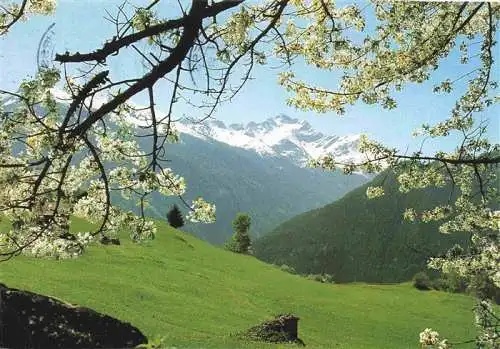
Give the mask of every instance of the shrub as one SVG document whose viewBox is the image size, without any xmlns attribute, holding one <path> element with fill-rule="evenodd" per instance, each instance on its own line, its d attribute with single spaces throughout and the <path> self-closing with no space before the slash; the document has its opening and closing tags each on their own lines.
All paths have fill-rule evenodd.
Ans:
<svg viewBox="0 0 500 349">
<path fill-rule="evenodd" d="M 306 277 L 307 279 L 315 281 L 322 282 L 322 279 L 320 274 L 308 274 Z"/>
<path fill-rule="evenodd" d="M 297 274 L 296 270 L 292 267 L 285 264 L 283 264 L 280 266 L 280 270 L 288 273 L 296 275 Z"/>
<path fill-rule="evenodd" d="M 237 244 L 234 239 L 235 238 L 230 238 L 229 240 L 224 243 L 223 248 L 228 251 L 230 251 L 235 253 L 239 253 L 239 250 Z"/>
<path fill-rule="evenodd" d="M 414 287 L 420 290 L 430 290 L 432 287 L 432 283 L 429 277 L 426 272 L 421 271 L 416 274 L 413 278 L 413 283 Z"/>
<path fill-rule="evenodd" d="M 334 280 L 332 275 L 328 274 L 310 274 L 306 276 L 306 278 L 311 280 L 323 283 L 334 283 Z"/>
<path fill-rule="evenodd" d="M 326 283 L 335 283 L 333 276 L 333 275 L 328 274 L 324 274 L 322 275 L 323 279 L 323 282 Z"/>
<path fill-rule="evenodd" d="M 167 214 L 167 218 L 169 225 L 173 227 L 174 228 L 179 228 L 183 226 L 184 224 L 184 219 L 182 214 L 178 207 L 174 204 Z"/>
<path fill-rule="evenodd" d="M 225 249 L 236 253 L 247 254 L 252 254 L 252 249 L 250 236 L 248 231 L 250 227 L 251 221 L 249 216 L 245 214 L 239 213 L 233 221 L 234 234 L 232 236 L 229 241 L 224 244 Z"/>
<path fill-rule="evenodd" d="M 438 278 L 431 281 L 432 287 L 434 289 L 439 291 L 443 291 L 450 292 L 450 290 L 449 285 L 446 279 L 442 278 Z"/>
<path fill-rule="evenodd" d="M 443 278 L 446 284 L 446 288 L 444 290 L 455 293 L 465 293 L 467 290 L 468 284 L 467 286 L 467 281 L 461 276 L 456 273 L 447 273 L 449 274 L 445 274 Z"/>
<path fill-rule="evenodd" d="M 434 289 L 448 292 L 472 294 L 481 299 L 485 298 L 491 300 L 497 304 L 500 304 L 500 288 L 496 287 L 485 275 L 477 274 L 468 281 L 464 278 L 455 272 L 449 272 L 451 273 L 444 274 L 439 278 L 432 280 L 431 284 Z"/>
</svg>

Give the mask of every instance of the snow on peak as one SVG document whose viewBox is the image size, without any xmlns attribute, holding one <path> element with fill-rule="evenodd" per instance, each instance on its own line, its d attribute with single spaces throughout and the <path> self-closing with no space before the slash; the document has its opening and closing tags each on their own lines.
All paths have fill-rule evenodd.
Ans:
<svg viewBox="0 0 500 349">
<path fill-rule="evenodd" d="M 358 162 L 361 155 L 357 150 L 360 135 L 334 136 L 327 136 L 313 129 L 307 121 L 291 118 L 283 113 L 272 118 L 269 118 L 262 122 L 251 122 L 245 125 L 241 124 L 232 124 L 227 126 L 221 121 L 213 119 L 204 123 L 190 123 L 186 119 L 177 124 L 179 131 L 199 138 L 215 140 L 233 146 L 253 150 L 264 156 L 275 156 L 287 158 L 299 166 L 303 166 L 311 159 L 328 153 L 334 155 L 337 160 L 345 162 Z"/>
<path fill-rule="evenodd" d="M 299 122 L 299 120 L 298 119 L 294 119 L 290 117 L 285 114 L 280 114 L 275 117 L 274 118 L 275 121 L 279 123 L 286 124 L 291 124 Z M 272 119 L 267 119 L 270 120 L 274 120 Z"/>
</svg>

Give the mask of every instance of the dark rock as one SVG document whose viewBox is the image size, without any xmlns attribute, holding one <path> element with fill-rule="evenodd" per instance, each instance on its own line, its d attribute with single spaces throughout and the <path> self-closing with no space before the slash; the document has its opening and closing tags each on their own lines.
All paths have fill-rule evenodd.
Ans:
<svg viewBox="0 0 500 349">
<path fill-rule="evenodd" d="M 243 336 L 251 340 L 268 342 L 273 343 L 296 343 L 305 346 L 304 342 L 298 337 L 298 320 L 300 319 L 292 314 L 279 314 L 273 320 L 266 321 L 259 325 L 251 328 L 244 333 Z"/>
<path fill-rule="evenodd" d="M 107 245 L 111 244 L 111 240 L 110 238 L 106 236 L 102 236 L 99 240 L 100 243 L 104 245 Z"/>
<path fill-rule="evenodd" d="M 119 239 L 117 238 L 110 238 L 106 236 L 102 236 L 99 241 L 100 241 L 101 244 L 106 245 L 119 245 L 121 244 Z"/>
<path fill-rule="evenodd" d="M 0 347 L 12 349 L 69 349 L 92 348 L 131 348 L 143 343 L 147 343 L 147 338 L 136 328 L 130 324 L 100 313 L 88 308 L 74 306 L 49 297 L 21 290 L 9 288 L 0 283 Z"/>
</svg>

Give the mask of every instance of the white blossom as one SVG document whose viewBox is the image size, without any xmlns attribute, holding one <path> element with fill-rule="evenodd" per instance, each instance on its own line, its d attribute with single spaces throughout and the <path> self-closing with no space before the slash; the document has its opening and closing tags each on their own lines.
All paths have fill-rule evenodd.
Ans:
<svg viewBox="0 0 500 349">
<path fill-rule="evenodd" d="M 439 340 L 439 333 L 429 328 L 426 328 L 425 330 L 421 332 L 419 336 L 420 338 L 420 344 L 427 346 L 432 346 L 438 344 Z"/>
<path fill-rule="evenodd" d="M 187 217 L 190 221 L 194 222 L 198 222 L 209 223 L 215 221 L 215 215 L 216 209 L 215 205 L 211 204 L 207 202 L 201 198 L 198 198 L 192 201 L 191 211 L 188 213 Z"/>
<path fill-rule="evenodd" d="M 366 195 L 368 199 L 373 199 L 379 197 L 384 196 L 384 190 L 383 188 L 379 186 L 375 187 L 370 187 L 372 186 L 368 187 L 367 186 Z"/>
</svg>

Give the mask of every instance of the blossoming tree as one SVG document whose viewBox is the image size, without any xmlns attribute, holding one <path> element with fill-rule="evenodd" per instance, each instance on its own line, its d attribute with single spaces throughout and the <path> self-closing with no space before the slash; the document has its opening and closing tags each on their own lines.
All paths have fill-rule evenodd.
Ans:
<svg viewBox="0 0 500 349">
<path fill-rule="evenodd" d="M 424 138 L 459 136 L 455 151 L 426 154 L 422 150 L 409 154 L 363 137 L 360 146 L 367 159 L 361 163 L 340 164 L 328 153 L 310 165 L 331 170 L 340 169 L 347 174 L 357 171 L 378 172 L 387 167 L 396 173 L 402 192 L 433 186 L 451 185 L 454 192 L 448 204 L 423 212 L 408 208 L 403 216 L 408 220 L 441 221 L 441 233 L 469 232 L 472 246 L 468 251 L 455 249 L 444 257 L 430 259 L 429 266 L 444 272 L 452 271 L 470 279 L 480 273 L 499 288 L 500 272 L 498 193 L 497 169 L 500 162 L 500 147 L 486 139 L 487 124 L 480 118 L 499 100 L 495 95 L 494 57 L 500 5 L 495 3 L 395 2 L 372 2 L 361 8 L 355 4 L 338 5 L 332 0 L 272 0 L 253 2 L 237 0 L 174 2 L 153 0 L 145 7 L 133 8 L 124 3 L 111 20 L 117 32 L 100 47 L 89 53 L 61 53 L 54 56 L 54 65 L 42 67 L 35 79 L 22 82 L 18 91 L 0 91 L 19 100 L 15 109 L 0 111 L 0 210 L 14 222 L 12 231 L 0 233 L 0 254 L 7 258 L 25 251 L 39 255 L 76 255 L 98 234 L 112 234 L 127 225 L 137 241 L 154 235 L 154 224 L 142 214 L 138 217 L 113 206 L 110 196 L 113 191 L 136 197 L 143 208 L 152 192 L 181 196 L 185 189 L 184 179 L 164 166 L 166 144 L 178 140 L 173 124 L 177 103 L 184 101 L 195 106 L 201 119 L 209 118 L 220 103 L 230 99 L 243 88 L 255 65 L 279 61 L 285 63 L 278 82 L 291 93 L 289 104 L 300 109 L 343 114 L 347 106 L 362 102 L 390 109 L 398 107 L 394 95 L 408 83 L 421 83 L 430 79 L 442 60 L 458 50 L 466 72 L 458 77 L 450 76 L 436 84 L 433 93 L 450 93 L 459 84 L 466 85 L 451 111 L 436 125 L 424 125 L 416 133 Z M 7 35 L 10 28 L 30 15 L 54 12 L 55 2 L 47 0 L 23 0 L 0 8 L 0 35 Z M 476 317 L 480 330 L 476 341 L 482 345 L 499 347 L 499 318 L 489 300 L 483 299 L 478 302 Z M 147 69 L 145 74 L 119 80 L 105 67 L 108 59 L 134 53 L 142 58 Z M 338 70 L 344 73 L 336 89 L 320 86 L 295 70 L 296 62 L 326 71 Z M 165 115 L 159 115 L 155 108 L 155 88 L 161 79 L 171 85 L 170 107 Z M 82 216 L 99 225 L 95 232 L 79 235 L 65 229 L 69 215 Z M 212 221 L 216 208 L 199 198 L 191 206 L 191 218 L 198 221 Z M 434 330 L 426 329 L 419 337 L 423 347 L 449 347 Z M 68 95 L 68 106 L 62 112 L 51 89 L 62 82 Z M 146 110 L 134 110 L 128 99 L 140 93 L 147 93 L 150 102 Z M 179 6 L 179 17 L 163 18 L 156 10 L 165 5 Z M 141 134 L 127 116 L 138 112 L 145 117 Z M 137 139 L 146 135 L 152 140 L 149 151 L 138 149 Z M 383 188 L 368 188 L 367 195 L 372 198 L 384 195 Z M 103 103 L 94 103 L 102 92 L 111 97 Z M 148 49 L 139 49 L 137 43 L 146 42 Z M 368 20 L 376 25 L 370 30 L 365 29 Z"/>
</svg>

